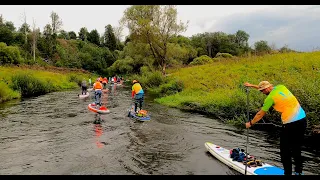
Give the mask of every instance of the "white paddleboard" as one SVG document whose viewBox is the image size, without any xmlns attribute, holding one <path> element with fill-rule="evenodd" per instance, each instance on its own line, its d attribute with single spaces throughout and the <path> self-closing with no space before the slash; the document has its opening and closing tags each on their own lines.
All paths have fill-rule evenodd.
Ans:
<svg viewBox="0 0 320 180">
<path fill-rule="evenodd" d="M 241 174 L 245 174 L 245 165 L 241 162 L 233 161 L 230 157 L 230 150 L 214 144 L 210 142 L 206 142 L 205 145 L 206 149 L 215 157 L 222 162 L 228 166 L 241 173 Z M 247 175 L 284 175 L 284 170 L 278 167 L 265 163 L 262 162 L 262 166 L 252 167 L 248 167 L 247 165 Z"/>
<path fill-rule="evenodd" d="M 88 92 L 84 95 L 80 94 L 78 95 L 80 99 L 86 98 L 90 96 L 90 93 Z"/>
</svg>

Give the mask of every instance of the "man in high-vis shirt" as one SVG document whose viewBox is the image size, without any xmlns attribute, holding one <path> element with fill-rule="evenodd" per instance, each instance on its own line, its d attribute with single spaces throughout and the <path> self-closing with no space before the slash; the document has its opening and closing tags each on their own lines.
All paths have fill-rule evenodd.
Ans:
<svg viewBox="0 0 320 180">
<path fill-rule="evenodd" d="M 136 99 L 135 100 L 135 103 L 134 112 L 137 112 L 137 107 L 139 103 L 139 107 L 141 111 L 144 99 L 144 92 L 140 84 L 137 80 L 133 80 L 132 93 L 132 98 Z"/>
<path fill-rule="evenodd" d="M 303 167 L 303 162 L 301 154 L 301 147 L 304 139 L 304 135 L 307 125 L 306 116 L 305 112 L 296 98 L 284 85 L 280 85 L 274 86 L 267 81 L 261 81 L 258 85 L 254 85 L 247 82 L 244 85 L 247 87 L 251 87 L 257 89 L 261 92 L 267 96 L 261 109 L 255 116 L 252 120 L 246 123 L 246 128 L 250 128 L 250 127 L 261 119 L 272 106 L 275 110 L 281 113 L 282 126 L 280 138 L 280 151 L 281 161 L 283 165 L 285 175 L 292 175 L 292 158 L 293 156 L 295 167 L 295 175 L 301 175 Z"/>
</svg>

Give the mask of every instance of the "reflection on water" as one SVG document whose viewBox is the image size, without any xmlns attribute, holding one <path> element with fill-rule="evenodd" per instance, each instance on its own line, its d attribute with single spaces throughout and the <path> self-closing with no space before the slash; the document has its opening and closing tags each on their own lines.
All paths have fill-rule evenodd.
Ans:
<svg viewBox="0 0 320 180">
<path fill-rule="evenodd" d="M 98 148 L 102 148 L 104 145 L 102 142 L 101 144 L 100 137 L 103 133 L 103 129 L 101 124 L 103 120 L 102 120 L 100 115 L 98 114 L 96 114 L 95 117 L 94 126 L 95 138 L 95 142 Z"/>
</svg>

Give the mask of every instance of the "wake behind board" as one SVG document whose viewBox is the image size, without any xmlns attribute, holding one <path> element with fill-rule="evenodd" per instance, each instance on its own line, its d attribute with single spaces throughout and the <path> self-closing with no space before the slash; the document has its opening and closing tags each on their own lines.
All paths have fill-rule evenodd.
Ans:
<svg viewBox="0 0 320 180">
<path fill-rule="evenodd" d="M 150 121 L 150 119 L 151 119 L 149 114 L 146 115 L 148 116 L 143 117 L 137 116 L 137 115 L 134 111 L 134 107 L 133 105 L 129 111 L 128 117 L 130 117 L 139 121 Z"/>
<path fill-rule="evenodd" d="M 241 174 L 245 174 L 245 165 L 241 162 L 233 161 L 230 157 L 230 150 L 224 148 L 220 146 L 218 146 L 210 142 L 206 142 L 205 145 L 206 149 L 215 157 L 223 163 L 237 171 L 241 173 Z M 247 175 L 284 175 L 284 170 L 280 168 L 266 163 L 262 163 L 262 166 L 252 167 L 253 166 L 249 167 L 247 165 Z"/>
</svg>

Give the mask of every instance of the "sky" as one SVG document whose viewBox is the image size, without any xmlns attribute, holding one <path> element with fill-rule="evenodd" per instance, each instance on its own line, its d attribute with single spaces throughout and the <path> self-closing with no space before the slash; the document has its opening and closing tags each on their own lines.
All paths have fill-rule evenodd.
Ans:
<svg viewBox="0 0 320 180">
<path fill-rule="evenodd" d="M 221 31 L 230 34 L 234 34 L 238 30 L 244 30 L 250 35 L 249 44 L 251 46 L 257 41 L 264 40 L 268 41 L 269 45 L 274 44 L 276 48 L 280 48 L 287 44 L 289 48 L 301 51 L 305 51 L 320 50 L 320 5 L 177 5 L 178 19 L 184 22 L 189 21 L 187 31 L 181 34 L 190 37 L 198 33 Z M 96 28 L 101 35 L 104 31 L 104 27 L 108 24 L 115 26 L 119 26 L 119 21 L 123 15 L 124 10 L 131 5 L 0 5 L 0 12 L 5 20 L 14 22 L 15 27 L 20 27 L 23 22 L 23 13 L 25 12 L 29 26 L 33 24 L 33 18 L 37 27 L 43 32 L 44 26 L 50 22 L 50 13 L 53 11 L 57 13 L 62 20 L 63 24 L 62 28 L 66 31 L 74 31 L 78 33 L 81 27 L 85 27 L 90 31 Z M 126 27 L 123 32 L 124 38 L 128 33 Z"/>
</svg>

